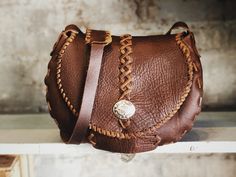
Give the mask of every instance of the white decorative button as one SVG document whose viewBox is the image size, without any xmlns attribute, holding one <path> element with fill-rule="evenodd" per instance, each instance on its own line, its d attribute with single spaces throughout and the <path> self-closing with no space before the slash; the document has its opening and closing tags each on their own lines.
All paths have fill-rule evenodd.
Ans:
<svg viewBox="0 0 236 177">
<path fill-rule="evenodd" d="M 117 102 L 113 107 L 113 112 L 118 118 L 123 119 L 129 119 L 130 117 L 134 115 L 135 111 L 135 107 L 133 103 L 127 100 L 121 100 Z"/>
</svg>

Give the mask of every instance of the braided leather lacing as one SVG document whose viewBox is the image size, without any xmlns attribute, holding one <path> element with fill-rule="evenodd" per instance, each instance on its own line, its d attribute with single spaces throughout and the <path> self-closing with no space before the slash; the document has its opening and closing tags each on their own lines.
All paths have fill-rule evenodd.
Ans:
<svg viewBox="0 0 236 177">
<path fill-rule="evenodd" d="M 120 52 L 121 52 L 120 61 L 121 64 L 119 69 L 120 71 L 120 77 L 119 75 L 120 83 L 120 87 L 121 95 L 119 98 L 120 100 L 126 97 L 128 99 L 129 99 L 131 90 L 132 88 L 132 78 L 131 74 L 132 70 L 132 65 L 133 59 L 130 55 L 132 54 L 132 36 L 128 34 L 121 36 L 121 38 L 120 45 L 121 43 Z"/>
</svg>

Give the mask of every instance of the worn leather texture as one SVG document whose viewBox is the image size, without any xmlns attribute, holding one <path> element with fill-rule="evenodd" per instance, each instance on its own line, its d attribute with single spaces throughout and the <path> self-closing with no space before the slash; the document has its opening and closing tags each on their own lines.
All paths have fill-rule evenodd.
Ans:
<svg viewBox="0 0 236 177">
<path fill-rule="evenodd" d="M 101 149 L 114 152 L 131 153 L 143 152 L 155 149 L 158 146 L 178 141 L 192 128 L 195 117 L 201 110 L 201 103 L 203 92 L 203 88 L 202 69 L 199 55 L 196 48 L 193 33 L 189 31 L 176 34 L 170 34 L 171 31 L 164 35 L 142 36 L 132 36 L 132 56 L 133 60 L 132 67 L 132 91 L 130 94 L 130 100 L 135 105 L 136 111 L 132 117 L 130 124 L 125 130 L 121 125 L 112 111 L 114 104 L 118 101 L 120 94 L 119 86 L 120 44 L 120 36 L 112 36 L 112 41 L 109 45 L 105 46 L 101 66 L 97 89 L 89 127 L 83 141 L 85 143 L 92 143 L 95 148 Z M 49 111 L 51 115 L 57 123 L 60 130 L 63 141 L 68 142 L 75 126 L 80 110 L 90 55 L 91 46 L 85 43 L 85 34 L 78 29 L 75 25 L 68 25 L 60 36 L 51 53 L 52 57 L 48 65 L 48 72 L 45 78 L 45 82 L 47 89 L 46 99 L 49 106 Z M 92 141 L 88 138 L 92 135 Z"/>
</svg>

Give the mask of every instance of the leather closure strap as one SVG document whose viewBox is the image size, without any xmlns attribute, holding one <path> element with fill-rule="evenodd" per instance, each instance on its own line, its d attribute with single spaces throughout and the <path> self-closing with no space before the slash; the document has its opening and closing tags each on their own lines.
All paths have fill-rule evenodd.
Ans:
<svg viewBox="0 0 236 177">
<path fill-rule="evenodd" d="M 102 62 L 104 47 L 109 44 L 110 44 L 112 40 L 109 32 L 103 31 L 87 30 L 86 35 L 85 41 L 86 43 L 91 45 L 91 49 L 89 62 L 86 79 L 85 81 L 84 92 L 82 97 L 82 101 L 80 110 L 78 118 L 71 136 L 69 141 L 68 142 L 68 143 L 75 144 L 80 144 L 83 140 L 87 133 L 92 113 L 98 82 Z"/>
</svg>

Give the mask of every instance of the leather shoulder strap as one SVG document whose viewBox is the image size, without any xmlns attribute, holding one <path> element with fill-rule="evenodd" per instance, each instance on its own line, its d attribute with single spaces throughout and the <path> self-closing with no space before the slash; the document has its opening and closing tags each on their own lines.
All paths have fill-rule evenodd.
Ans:
<svg viewBox="0 0 236 177">
<path fill-rule="evenodd" d="M 81 106 L 78 118 L 71 136 L 68 142 L 68 143 L 73 144 L 80 144 L 83 140 L 87 133 L 92 113 L 98 82 L 101 67 L 103 55 L 104 47 L 109 44 L 111 43 L 112 39 L 110 33 L 105 31 L 87 30 L 85 40 L 86 44 L 91 45 L 91 49 L 89 63 L 85 82 L 84 89 Z"/>
<path fill-rule="evenodd" d="M 182 28 L 188 31 L 189 33 L 190 31 L 188 25 L 186 23 L 179 21 L 180 22 L 176 22 L 169 30 L 166 34 L 167 35 L 171 34 L 172 30 L 179 28 Z"/>
</svg>

